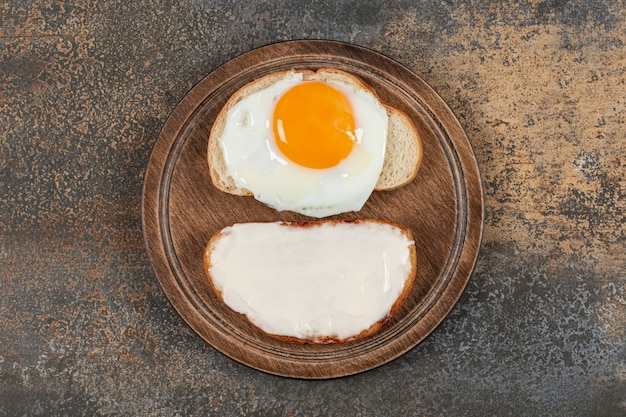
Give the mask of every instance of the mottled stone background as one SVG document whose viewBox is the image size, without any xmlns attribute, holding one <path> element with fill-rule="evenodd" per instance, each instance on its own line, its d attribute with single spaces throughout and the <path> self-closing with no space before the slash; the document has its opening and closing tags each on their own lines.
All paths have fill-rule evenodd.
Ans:
<svg viewBox="0 0 626 417">
<path fill-rule="evenodd" d="M 626 416 L 626 4 L 618 0 L 439 1 L 247 1 L 39 1 L 13 0 L 0 2 L 0 416 L 329 416 Z M 142 182 L 152 146 L 169 113 L 192 86 L 228 59 L 267 43 L 302 38 L 345 40 L 380 51 L 412 69 L 437 90 L 459 118 L 475 150 L 484 185 L 486 211 L 483 243 L 473 278 L 453 313 L 427 340 L 396 361 L 361 375 L 328 381 L 301 381 L 266 375 L 231 361 L 201 341 L 172 309 L 153 274 L 143 243 L 140 213 Z"/>
</svg>

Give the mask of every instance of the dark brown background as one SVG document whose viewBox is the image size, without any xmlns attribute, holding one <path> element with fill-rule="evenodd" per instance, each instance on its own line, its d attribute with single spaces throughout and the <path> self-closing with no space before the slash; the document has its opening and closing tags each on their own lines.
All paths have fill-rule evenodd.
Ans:
<svg viewBox="0 0 626 417">
<path fill-rule="evenodd" d="M 623 1 L 431 2 L 282 1 L 250 2 L 166 1 L 35 2 L 18 0 L 0 4 L 0 416 L 182 415 L 337 416 L 541 415 L 626 416 L 626 14 Z M 141 228 L 141 189 L 150 151 L 166 118 L 187 91 L 221 63 L 253 48 L 281 40 L 307 38 L 333 39 L 355 43 L 385 54 L 412 69 L 439 92 L 458 117 L 474 148 L 483 179 L 486 205 L 484 237 L 476 269 L 466 291 L 448 319 L 423 343 L 392 363 L 356 376 L 326 381 L 301 381 L 267 375 L 242 366 L 218 353 L 196 336 L 173 310 L 154 276 L 145 250 Z"/>
</svg>

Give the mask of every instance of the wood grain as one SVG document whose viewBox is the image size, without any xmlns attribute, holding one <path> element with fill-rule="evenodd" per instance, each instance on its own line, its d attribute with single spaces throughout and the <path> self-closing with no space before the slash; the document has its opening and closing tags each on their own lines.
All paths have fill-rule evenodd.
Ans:
<svg viewBox="0 0 626 417">
<path fill-rule="evenodd" d="M 316 379 L 344 376 L 364 371 L 393 360 L 421 342 L 440 324 L 459 298 L 473 270 L 481 239 L 483 218 L 483 200 L 479 173 L 471 147 L 458 121 L 440 97 L 419 77 L 398 63 L 376 52 L 350 44 L 328 41 L 293 41 L 271 45 L 251 51 L 228 62 L 211 73 L 190 91 L 168 118 L 154 147 L 145 178 L 143 200 L 143 226 L 147 248 L 158 280 L 175 309 L 198 335 L 216 349 L 241 363 L 268 373 L 292 377 Z M 374 193 L 360 212 L 330 217 L 343 219 L 373 217 L 391 220 L 411 229 L 416 241 L 418 268 L 414 287 L 399 312 L 375 335 L 349 343 L 337 345 L 297 345 L 280 342 L 263 335 L 223 304 L 213 293 L 203 271 L 203 250 L 212 234 L 230 224 L 248 221 L 302 221 L 310 218 L 289 212 L 278 212 L 250 198 L 226 194 L 211 186 L 206 159 L 208 136 L 215 117 L 228 98 L 240 87 L 258 77 L 276 71 L 290 69 L 317 69 L 323 67 L 337 68 L 355 74 L 374 88 L 383 101 L 406 112 L 421 133 L 424 147 L 424 158 L 417 178 L 405 187 L 392 191 Z"/>
</svg>

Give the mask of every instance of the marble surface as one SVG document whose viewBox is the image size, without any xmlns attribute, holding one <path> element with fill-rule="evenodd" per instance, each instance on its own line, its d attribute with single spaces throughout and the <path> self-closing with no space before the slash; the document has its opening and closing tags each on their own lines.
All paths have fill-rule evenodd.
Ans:
<svg viewBox="0 0 626 417">
<path fill-rule="evenodd" d="M 218 1 L 11 1 L 0 4 L 0 416 L 488 416 L 626 416 L 626 7 L 623 1 L 602 0 L 459 1 Z M 216 352 L 193 333 L 172 308 L 159 285 L 146 254 L 141 227 L 141 188 L 151 149 L 166 118 L 187 91 L 220 64 L 255 47 L 289 39 L 329 39 L 351 42 L 381 52 L 413 70 L 434 88 L 454 111 L 471 141 L 481 172 L 485 196 L 485 225 L 482 245 L 473 277 L 455 309 L 427 340 L 395 361 L 360 375 L 325 381 L 305 381 L 272 376 L 245 367 Z"/>
</svg>

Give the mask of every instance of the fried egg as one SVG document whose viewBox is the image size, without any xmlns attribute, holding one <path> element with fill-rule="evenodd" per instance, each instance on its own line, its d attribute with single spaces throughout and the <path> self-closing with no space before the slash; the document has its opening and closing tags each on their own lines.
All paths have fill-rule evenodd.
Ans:
<svg viewBox="0 0 626 417">
<path fill-rule="evenodd" d="M 411 234 L 398 226 L 387 222 L 362 220 L 355 222 L 312 222 L 305 225 L 276 222 L 268 223 L 240 223 L 224 228 L 210 241 L 205 253 L 205 271 L 218 295 L 231 309 L 244 315 L 257 327 L 269 334 L 325 343 L 348 340 L 369 330 L 377 324 L 382 325 L 399 307 L 410 290 L 415 272 L 415 246 Z"/>
<path fill-rule="evenodd" d="M 386 109 L 373 93 L 366 89 L 338 81 L 303 80 L 303 73 L 290 72 L 283 78 L 261 90 L 246 96 L 228 110 L 224 131 L 219 139 L 228 173 L 238 187 L 250 191 L 256 199 L 280 211 L 287 210 L 318 218 L 361 209 L 373 191 L 383 166 L 387 138 L 388 120 Z"/>
</svg>

